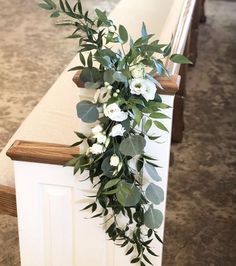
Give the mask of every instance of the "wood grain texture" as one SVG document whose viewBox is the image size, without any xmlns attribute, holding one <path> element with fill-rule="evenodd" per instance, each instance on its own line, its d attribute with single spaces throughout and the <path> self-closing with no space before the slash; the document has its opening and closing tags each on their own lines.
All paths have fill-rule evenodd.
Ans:
<svg viewBox="0 0 236 266">
<path fill-rule="evenodd" d="M 160 83 L 163 88 L 163 90 L 157 88 L 159 94 L 168 95 L 173 95 L 178 91 L 180 80 L 180 76 L 178 75 L 174 75 L 170 77 L 170 79 L 166 77 L 162 77 L 157 75 L 155 77 L 156 80 L 160 82 Z M 80 71 L 77 71 L 73 78 L 74 83 L 79 87 L 82 88 L 84 88 L 84 84 L 80 79 Z"/>
<path fill-rule="evenodd" d="M 13 216 L 15 217 L 17 216 L 16 203 L 16 196 L 15 189 L 11 187 L 0 185 L 0 214 Z"/>
<path fill-rule="evenodd" d="M 72 154 L 78 154 L 79 152 L 79 148 L 77 147 L 72 147 L 64 145 L 47 143 L 35 142 L 21 141 L 19 140 L 14 142 L 14 143 L 7 152 L 7 154 L 12 160 L 33 162 L 50 164 L 63 165 L 71 159 L 73 158 Z"/>
</svg>

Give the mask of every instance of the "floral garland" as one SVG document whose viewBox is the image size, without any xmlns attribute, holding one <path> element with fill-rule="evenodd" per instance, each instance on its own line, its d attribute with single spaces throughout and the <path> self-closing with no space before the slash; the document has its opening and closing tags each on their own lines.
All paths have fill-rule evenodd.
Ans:
<svg viewBox="0 0 236 266">
<path fill-rule="evenodd" d="M 168 131 L 160 120 L 169 118 L 161 110 L 171 107 L 162 102 L 161 98 L 158 94 L 156 87 L 162 88 L 160 83 L 155 79 L 153 75 L 168 76 L 168 72 L 163 63 L 163 59 L 168 58 L 175 63 L 191 63 L 186 57 L 177 54 L 171 55 L 171 44 L 160 44 L 158 40 L 151 40 L 153 35 L 148 33 L 145 25 L 143 22 L 140 38 L 134 41 L 129 35 L 125 27 L 121 25 L 117 28 L 112 21 L 107 17 L 106 12 L 96 9 L 96 18 L 89 18 L 88 12 L 83 11 L 80 0 L 72 8 L 67 0 L 60 0 L 58 5 L 51 0 L 46 0 L 38 6 L 52 12 L 50 17 L 58 17 L 63 14 L 69 17 L 56 24 L 74 27 L 74 31 L 68 38 L 77 38 L 80 46 L 79 54 L 82 65 L 75 67 L 70 71 L 81 70 L 80 79 L 84 84 L 85 88 L 96 90 L 93 101 L 84 100 L 78 103 L 77 108 L 78 117 L 85 123 L 98 123 L 91 129 L 91 135 L 87 136 L 79 132 L 75 132 L 80 140 L 72 146 L 78 146 L 85 142 L 88 148 L 86 152 L 75 156 L 67 165 L 74 167 L 74 173 L 88 171 L 88 178 L 96 190 L 93 203 L 85 206 L 84 210 L 90 209 L 94 214 L 92 218 L 99 217 L 104 217 L 107 225 L 106 233 L 116 244 L 127 249 L 126 255 L 133 254 L 131 263 L 138 263 L 142 266 L 152 263 L 147 255 L 157 256 L 150 245 L 154 238 L 163 243 L 157 232 L 163 221 L 163 214 L 157 207 L 164 199 L 164 192 L 157 182 L 162 180 L 156 169 L 155 159 L 145 153 L 146 140 L 156 141 L 159 137 L 147 134 L 151 127 L 155 126 L 161 130 Z M 144 190 L 144 182 L 143 171 L 144 167 L 152 180 Z M 120 50 L 113 51 L 111 44 L 120 44 Z M 129 49 L 126 53 L 124 46 L 129 40 Z M 83 54 L 88 53 L 87 59 Z"/>
</svg>

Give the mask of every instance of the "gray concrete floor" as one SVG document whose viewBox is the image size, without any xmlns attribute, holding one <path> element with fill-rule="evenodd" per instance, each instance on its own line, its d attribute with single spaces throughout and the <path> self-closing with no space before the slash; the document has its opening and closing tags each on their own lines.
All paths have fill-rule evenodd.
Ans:
<svg viewBox="0 0 236 266">
<path fill-rule="evenodd" d="M 206 7 L 207 11 L 207 23 L 200 26 L 199 47 L 199 54 L 196 66 L 189 71 L 187 83 L 187 96 L 185 112 L 185 134 L 183 143 L 172 146 L 175 153 L 175 165 L 170 169 L 163 266 L 236 266 L 236 212 L 235 208 L 236 196 L 236 158 L 235 154 L 236 146 L 236 92 L 235 88 L 236 80 L 235 70 L 236 66 L 236 4 L 234 0 L 229 1 L 209 0 Z M 44 94 L 73 56 L 76 49 L 76 44 L 62 38 L 66 35 L 66 30 L 60 31 L 54 27 L 43 11 L 35 7 L 37 0 L 25 1 L 6 1 L 0 0 L 0 37 L 0 86 L 1 90 L 0 103 L 0 150 L 34 106 Z M 19 257 L 16 219 L 8 216 L 0 216 L 0 266 L 20 266 Z M 109 1 L 93 0 L 83 1 L 89 9 L 99 6 L 103 8 L 111 9 L 118 0 Z"/>
</svg>

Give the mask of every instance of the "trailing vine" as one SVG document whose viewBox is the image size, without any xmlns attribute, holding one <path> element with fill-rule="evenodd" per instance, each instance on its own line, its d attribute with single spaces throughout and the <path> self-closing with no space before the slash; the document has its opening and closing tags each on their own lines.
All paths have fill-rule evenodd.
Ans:
<svg viewBox="0 0 236 266">
<path fill-rule="evenodd" d="M 72 146 L 86 145 L 87 149 L 85 153 L 78 154 L 65 165 L 74 167 L 74 173 L 87 171 L 88 178 L 93 185 L 95 192 L 92 203 L 86 206 L 82 210 L 90 210 L 94 215 L 90 218 L 104 217 L 107 228 L 106 232 L 111 240 L 126 250 L 126 255 L 132 254 L 131 263 L 138 263 L 142 266 L 152 263 L 148 255 L 157 256 L 150 243 L 155 239 L 162 243 L 157 231 L 163 221 L 163 215 L 157 206 L 164 201 L 164 192 L 158 184 L 161 179 L 157 171 L 156 159 L 145 153 L 146 141 L 157 141 L 159 136 L 149 135 L 150 127 L 156 127 L 161 130 L 168 131 L 161 121 L 168 118 L 162 111 L 171 107 L 164 103 L 157 92 L 156 87 L 162 88 L 160 83 L 155 79 L 155 75 L 168 76 L 168 72 L 163 63 L 163 59 L 168 58 L 175 63 L 191 63 L 186 57 L 176 54 L 171 55 L 171 44 L 160 44 L 158 40 L 153 40 L 154 35 L 148 33 L 145 25 L 143 22 L 140 39 L 132 40 L 123 24 L 118 27 L 107 16 L 106 12 L 96 9 L 96 18 L 90 18 L 88 11 L 84 11 L 80 0 L 72 7 L 67 0 L 60 0 L 58 5 L 51 0 L 46 0 L 38 6 L 51 12 L 51 17 L 58 17 L 63 15 L 63 19 L 56 24 L 74 27 L 73 33 L 68 38 L 78 39 L 80 64 L 69 71 L 81 70 L 80 79 L 84 84 L 85 88 L 96 90 L 93 101 L 84 100 L 77 103 L 77 115 L 84 123 L 96 123 L 87 137 L 81 132 L 76 132 L 79 140 Z M 143 173 L 144 167 L 152 181 L 145 187 Z M 120 45 L 120 49 L 115 50 L 111 47 L 115 44 Z"/>
</svg>

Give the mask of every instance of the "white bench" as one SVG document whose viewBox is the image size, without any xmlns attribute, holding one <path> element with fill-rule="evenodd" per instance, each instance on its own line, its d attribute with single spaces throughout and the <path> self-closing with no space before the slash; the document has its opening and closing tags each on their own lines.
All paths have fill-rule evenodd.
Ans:
<svg viewBox="0 0 236 266">
<path fill-rule="evenodd" d="M 61 158 L 60 153 L 64 154 L 64 162 L 68 157 L 68 149 L 63 153 L 64 147 L 46 144 L 40 145 L 33 143 L 37 141 L 69 145 L 76 141 L 76 137 L 73 132 L 82 128 L 75 111 L 75 107 L 82 90 L 78 89 L 72 80 L 74 73 L 66 71 L 71 67 L 77 65 L 79 60 L 77 55 L 40 102 L 22 124 L 3 150 L 0 155 L 0 182 L 3 191 L 2 196 L 0 187 L 0 201 L 6 204 L 6 200 L 11 191 L 6 192 L 6 187 L 14 188 L 16 183 L 18 221 L 19 227 L 21 258 L 22 266 L 36 266 L 57 265 L 68 266 L 72 265 L 91 266 L 102 266 L 129 265 L 129 259 L 123 254 L 123 250 L 117 248 L 111 243 L 106 240 L 104 231 L 98 226 L 98 221 L 90 220 L 84 220 L 85 213 L 79 211 L 88 199 L 82 193 L 83 189 L 87 189 L 88 183 L 78 183 L 78 178 L 73 176 L 72 168 L 63 168 L 57 159 Z M 195 2 L 195 0 L 151 0 L 147 1 L 141 0 L 122 0 L 117 6 L 110 16 L 117 24 L 125 24 L 134 38 L 140 37 L 141 22 L 145 21 L 149 32 L 156 34 L 162 43 L 166 43 L 170 41 L 172 34 L 174 35 L 173 53 L 183 53 L 188 33 Z M 162 137 L 165 142 L 157 147 L 162 151 L 161 165 L 163 181 L 161 185 L 166 193 L 167 187 L 170 145 L 170 134 L 165 133 Z M 9 154 L 14 159 L 15 179 L 14 178 L 12 161 L 5 154 L 14 141 L 19 139 L 30 141 L 32 143 L 17 142 Z M 169 62 L 165 62 L 172 76 L 179 73 L 179 65 Z M 173 106 L 174 94 L 162 95 L 163 101 Z M 164 123 L 171 133 L 172 120 L 168 120 Z M 151 144 L 147 146 L 148 152 L 154 155 L 155 150 Z M 158 242 L 156 245 L 157 253 L 162 254 L 162 247 Z M 161 265 L 161 256 L 155 260 L 154 265 Z M 175 88 L 178 82 L 176 78 L 170 86 Z M 159 229 L 161 238 L 163 237 L 164 225 Z M 168 115 L 172 118 L 172 110 L 167 110 Z M 165 211 L 165 201 L 160 207 Z M 91 232 L 88 237 L 86 232 Z M 164 81 L 163 86 L 167 86 Z"/>
</svg>

